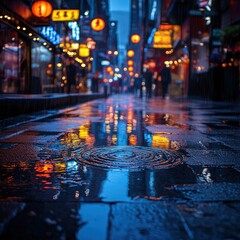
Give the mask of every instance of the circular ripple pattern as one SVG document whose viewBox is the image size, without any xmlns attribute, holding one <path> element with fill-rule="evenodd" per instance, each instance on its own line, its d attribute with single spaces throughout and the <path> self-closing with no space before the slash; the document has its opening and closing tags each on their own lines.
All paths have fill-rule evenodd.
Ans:
<svg viewBox="0 0 240 240">
<path fill-rule="evenodd" d="M 102 147 L 98 148 L 86 149 L 82 150 L 77 153 L 77 156 L 82 163 L 88 165 L 105 168 L 118 169 L 164 169 L 173 167 L 182 163 L 182 158 L 174 153 L 164 150 L 155 148 L 136 146 L 138 147 L 128 146 L 116 146 L 114 147 Z"/>
</svg>

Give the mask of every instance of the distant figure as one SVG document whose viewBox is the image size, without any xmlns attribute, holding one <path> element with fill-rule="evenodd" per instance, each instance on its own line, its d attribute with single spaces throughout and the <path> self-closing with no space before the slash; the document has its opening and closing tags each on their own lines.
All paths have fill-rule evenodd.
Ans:
<svg viewBox="0 0 240 240">
<path fill-rule="evenodd" d="M 160 75 L 159 73 L 155 79 L 155 96 L 161 96 L 162 94 L 162 80 Z"/>
<path fill-rule="evenodd" d="M 148 98 L 151 98 L 152 96 L 152 83 L 153 73 L 147 68 L 145 72 L 143 74 L 144 80 L 145 78 L 146 90 L 146 94 Z"/>
<path fill-rule="evenodd" d="M 99 82 L 98 72 L 97 72 L 93 75 L 92 79 L 91 84 L 92 82 L 91 86 L 91 90 L 93 93 L 97 93 L 98 92 L 98 88 Z"/>
<path fill-rule="evenodd" d="M 169 67 L 164 66 L 162 70 L 159 74 L 161 78 L 162 88 L 162 98 L 164 99 L 166 96 L 168 92 L 168 87 L 171 82 L 171 72 Z"/>
<path fill-rule="evenodd" d="M 119 88 L 118 92 L 121 94 L 123 91 L 123 80 L 120 76 L 120 78 L 118 78 L 118 82 Z"/>
<path fill-rule="evenodd" d="M 77 70 L 75 64 L 74 66 L 74 62 L 73 59 L 70 59 L 68 65 L 66 67 L 67 84 L 67 92 L 68 94 L 73 91 L 72 88 L 73 86 L 74 88 L 74 93 L 76 90 L 76 76 Z"/>
<path fill-rule="evenodd" d="M 134 93 L 136 96 L 140 96 L 140 92 L 142 85 L 142 81 L 141 76 L 137 76 L 139 77 L 135 77 L 134 80 Z"/>
</svg>

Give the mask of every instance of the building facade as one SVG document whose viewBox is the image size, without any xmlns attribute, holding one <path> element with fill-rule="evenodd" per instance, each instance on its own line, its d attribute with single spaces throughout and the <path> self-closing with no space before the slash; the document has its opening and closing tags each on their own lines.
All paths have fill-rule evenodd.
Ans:
<svg viewBox="0 0 240 240">
<path fill-rule="evenodd" d="M 50 2 L 54 10 L 64 10 L 75 9 L 80 10 L 80 15 L 78 19 L 66 21 L 54 21 L 51 16 L 38 18 L 32 12 L 32 1 L 24 0 L 20 1 L 8 0 L 3 0 L 0 4 L 0 29 L 1 33 L 0 38 L 0 93 L 8 94 L 34 94 L 52 92 L 65 93 L 67 80 L 66 77 L 66 69 L 67 59 L 73 58 L 80 74 L 91 72 L 95 69 L 101 69 L 101 60 L 99 63 L 99 58 L 106 54 L 107 50 L 106 44 L 109 32 L 109 12 L 107 0 L 97 1 L 92 0 L 70 1 L 59 1 L 51 0 Z M 93 31 L 90 25 L 91 20 L 96 17 L 101 17 L 105 22 L 106 26 L 103 31 Z M 90 55 L 81 57 L 79 48 L 80 44 L 85 44 L 89 49 Z"/>
</svg>

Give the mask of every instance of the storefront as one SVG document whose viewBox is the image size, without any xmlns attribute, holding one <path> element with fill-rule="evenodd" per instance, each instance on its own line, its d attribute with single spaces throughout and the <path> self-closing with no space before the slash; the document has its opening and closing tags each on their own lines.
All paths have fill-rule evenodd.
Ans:
<svg viewBox="0 0 240 240">
<path fill-rule="evenodd" d="M 8 94 L 13 94 L 20 93 L 24 94 L 35 93 L 43 93 L 43 86 L 48 85 L 53 85 L 55 77 L 55 58 L 54 51 L 55 53 L 54 43 L 47 38 L 47 35 L 44 35 L 39 31 L 40 27 L 37 28 L 32 26 L 20 16 L 14 12 L 9 11 L 4 5 L 1 5 L 0 16 L 0 93 Z M 29 11 L 30 13 L 30 9 L 26 8 Z M 57 36 L 55 36 L 56 41 Z"/>
<path fill-rule="evenodd" d="M 0 74 L 1 78 L 0 83 L 0 89 L 1 93 L 25 93 L 29 87 L 30 81 L 29 60 L 30 47 L 29 40 L 22 36 L 16 31 L 12 28 L 0 21 L 0 63 L 1 61 L 0 68 Z"/>
</svg>

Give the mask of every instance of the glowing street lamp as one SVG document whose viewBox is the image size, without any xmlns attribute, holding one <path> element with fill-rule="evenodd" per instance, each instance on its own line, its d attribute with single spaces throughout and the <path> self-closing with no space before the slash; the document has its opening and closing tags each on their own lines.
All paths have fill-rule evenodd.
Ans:
<svg viewBox="0 0 240 240">
<path fill-rule="evenodd" d="M 140 35 L 136 34 L 133 34 L 131 37 L 131 42 L 136 44 L 140 42 L 141 38 Z"/>
<path fill-rule="evenodd" d="M 133 57 L 135 53 L 133 50 L 128 50 L 127 55 L 129 57 Z"/>
<path fill-rule="evenodd" d="M 133 60 L 128 60 L 127 64 L 128 62 L 128 66 L 132 66 L 134 64 Z"/>
</svg>

